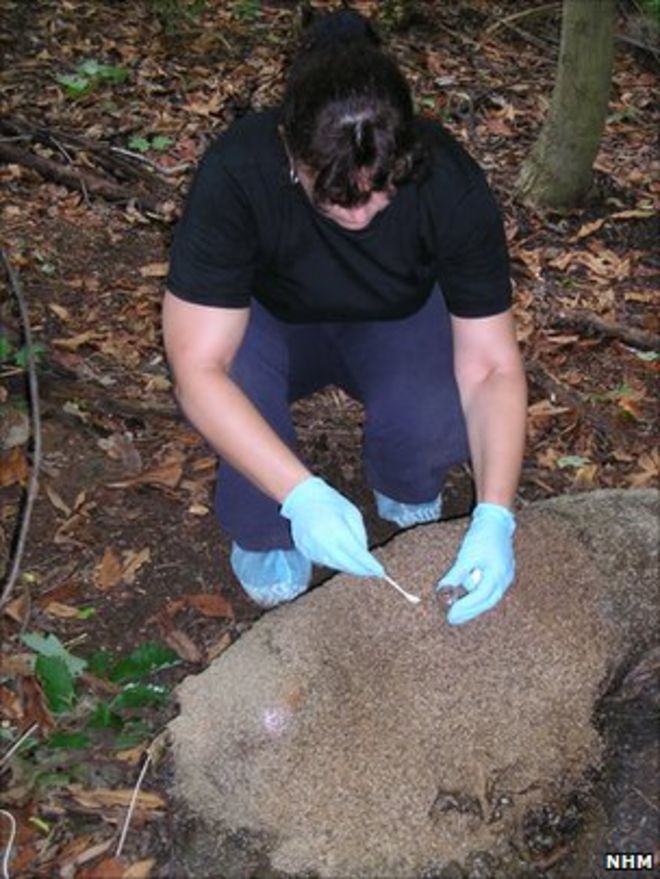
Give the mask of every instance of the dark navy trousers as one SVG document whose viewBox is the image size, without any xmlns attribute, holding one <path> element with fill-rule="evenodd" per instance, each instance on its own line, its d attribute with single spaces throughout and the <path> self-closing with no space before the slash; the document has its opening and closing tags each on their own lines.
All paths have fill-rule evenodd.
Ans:
<svg viewBox="0 0 660 879">
<path fill-rule="evenodd" d="M 441 490 L 448 467 L 468 459 L 467 435 L 454 374 L 450 320 L 440 291 L 436 288 L 423 307 L 407 319 L 388 321 L 290 324 L 277 319 L 253 300 L 247 329 L 231 368 L 231 376 L 283 441 L 295 451 L 296 439 L 289 404 L 328 385 L 336 385 L 365 406 L 363 456 L 367 485 L 385 495 L 403 503 L 424 503 L 435 499 Z M 293 547 L 288 521 L 279 514 L 279 505 L 223 461 L 219 469 L 215 503 L 217 519 L 225 532 L 245 550 L 263 550 Z"/>
</svg>

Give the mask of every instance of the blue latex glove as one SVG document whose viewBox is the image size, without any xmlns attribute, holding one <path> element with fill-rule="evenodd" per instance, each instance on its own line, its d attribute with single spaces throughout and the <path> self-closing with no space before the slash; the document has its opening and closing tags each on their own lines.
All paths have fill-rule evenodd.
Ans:
<svg viewBox="0 0 660 879">
<path fill-rule="evenodd" d="M 464 623 L 497 605 L 514 579 L 515 563 L 513 548 L 513 536 L 515 529 L 515 518 L 508 509 L 497 504 L 481 503 L 474 510 L 470 526 L 465 535 L 454 565 L 441 579 L 437 585 L 437 590 L 449 587 L 462 586 L 469 594 L 458 600 L 451 606 L 447 616 L 448 622 L 453 625 Z"/>
<path fill-rule="evenodd" d="M 318 477 L 309 477 L 294 488 L 286 497 L 281 507 L 281 514 L 291 521 L 292 538 L 297 549 L 311 561 L 348 573 L 360 576 L 382 576 L 384 572 L 383 566 L 368 550 L 366 530 L 361 513 L 350 501 Z"/>
</svg>

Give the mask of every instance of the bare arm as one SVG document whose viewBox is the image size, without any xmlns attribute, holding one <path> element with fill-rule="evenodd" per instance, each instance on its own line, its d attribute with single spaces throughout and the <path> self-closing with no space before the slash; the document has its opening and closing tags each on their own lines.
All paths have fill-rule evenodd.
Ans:
<svg viewBox="0 0 660 879">
<path fill-rule="evenodd" d="M 176 397 L 185 414 L 221 457 L 265 493 L 279 502 L 299 483 L 312 474 L 276 434 L 242 391 L 229 377 L 228 370 L 243 338 L 249 317 L 249 309 L 215 308 L 188 303 L 167 292 L 163 304 L 163 329 L 166 352 L 174 375 Z"/>
<path fill-rule="evenodd" d="M 526 383 L 511 312 L 484 318 L 452 318 L 455 358 L 455 371 L 467 426 L 478 502 L 487 502 L 512 507 L 519 478 L 524 449 L 527 401 Z"/>
</svg>

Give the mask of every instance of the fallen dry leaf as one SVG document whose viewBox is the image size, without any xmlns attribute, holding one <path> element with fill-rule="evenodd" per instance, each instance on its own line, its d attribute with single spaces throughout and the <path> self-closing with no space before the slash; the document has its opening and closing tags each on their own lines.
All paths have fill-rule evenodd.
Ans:
<svg viewBox="0 0 660 879">
<path fill-rule="evenodd" d="M 17 653 L 19 654 L 4 655 L 0 656 L 0 674 L 4 676 L 12 677 L 16 676 L 27 677 L 34 674 L 35 658 L 34 654 L 28 653 Z"/>
<path fill-rule="evenodd" d="M 94 837 L 90 834 L 73 840 L 59 852 L 58 860 L 60 865 L 59 870 L 60 876 L 80 876 L 76 869 L 94 860 L 104 854 L 113 846 L 114 839 L 92 844 Z"/>
<path fill-rule="evenodd" d="M 169 262 L 155 262 L 143 266 L 140 270 L 140 275 L 144 278 L 164 278 L 168 274 L 169 266 Z"/>
<path fill-rule="evenodd" d="M 194 593 L 170 600 L 164 607 L 164 613 L 168 616 L 173 617 L 186 607 L 191 607 L 208 617 L 234 619 L 234 611 L 230 602 L 219 594 L 205 593 Z M 163 610 L 150 619 L 157 621 Z"/>
<path fill-rule="evenodd" d="M 166 631 L 163 636 L 164 641 L 185 661 L 193 663 L 201 663 L 203 659 L 202 653 L 192 640 L 186 634 L 180 630 L 175 628 L 171 628 Z"/>
<path fill-rule="evenodd" d="M 121 879 L 149 879 L 156 863 L 154 857 L 136 862 L 128 867 L 124 873 Z"/>
<path fill-rule="evenodd" d="M 11 619 L 12 619 L 19 624 L 22 624 L 24 620 L 27 607 L 27 600 L 24 594 L 10 601 L 3 609 L 3 613 Z"/>
<path fill-rule="evenodd" d="M 124 863 L 120 860 L 114 857 L 105 858 L 91 867 L 86 868 L 76 873 L 76 879 L 122 879 L 125 869 Z"/>
<path fill-rule="evenodd" d="M 26 456 L 22 448 L 16 446 L 0 457 L 0 487 L 7 487 L 18 483 L 24 485 L 27 481 L 29 473 L 29 468 Z"/>
<path fill-rule="evenodd" d="M 105 788 L 91 789 L 84 789 L 78 785 L 69 785 L 68 790 L 70 794 L 79 804 L 89 808 L 101 808 L 119 806 L 124 807 L 129 805 L 134 792 L 132 788 L 124 789 L 109 789 Z M 136 796 L 135 809 L 149 811 L 164 808 L 166 804 L 163 798 L 157 794 L 141 790 Z"/>
<path fill-rule="evenodd" d="M 25 677 L 23 680 L 23 691 L 25 718 L 26 724 L 28 727 L 35 723 L 44 732 L 54 727 L 55 723 L 47 707 L 43 693 L 38 683 L 34 677 Z"/>
<path fill-rule="evenodd" d="M 121 580 L 128 585 L 132 585 L 136 578 L 137 573 L 142 566 L 150 560 L 151 556 L 150 550 L 148 547 L 138 552 L 130 551 L 124 554 L 123 565 Z"/>
<path fill-rule="evenodd" d="M 144 748 L 140 747 L 133 748 L 121 751 L 115 752 L 114 757 L 121 762 L 124 762 L 130 765 L 138 765 L 144 754 Z"/>
<path fill-rule="evenodd" d="M 97 586 L 103 591 L 107 591 L 118 585 L 122 581 L 123 567 L 119 558 L 112 547 L 106 546 L 101 562 L 95 567 L 94 574 L 94 578 Z"/>
<path fill-rule="evenodd" d="M 55 601 L 50 601 L 43 607 L 45 614 L 62 619 L 72 619 L 77 617 L 79 612 L 77 607 L 65 604 Z"/>
<path fill-rule="evenodd" d="M 72 337 L 53 339 L 51 344 L 56 347 L 69 351 L 74 351 L 88 343 L 103 338 L 100 334 L 95 331 L 87 331 Z"/>
<path fill-rule="evenodd" d="M 159 486 L 164 486 L 168 488 L 176 488 L 182 478 L 183 468 L 181 461 L 173 460 L 129 479 L 108 484 L 110 488 L 126 488 L 145 484 Z"/>
<path fill-rule="evenodd" d="M 7 687 L 0 685 L 0 714 L 11 721 L 16 722 L 22 721 L 24 714 L 21 702 L 18 696 L 12 690 Z"/>
<path fill-rule="evenodd" d="M 183 596 L 183 600 L 190 606 L 194 608 L 207 617 L 234 618 L 234 611 L 230 602 L 222 596 L 218 594 L 204 593 L 195 593 Z"/>
<path fill-rule="evenodd" d="M 53 506 L 68 517 L 72 515 L 72 510 L 55 490 L 51 486 L 46 484 L 45 487 L 46 495 Z"/>
</svg>

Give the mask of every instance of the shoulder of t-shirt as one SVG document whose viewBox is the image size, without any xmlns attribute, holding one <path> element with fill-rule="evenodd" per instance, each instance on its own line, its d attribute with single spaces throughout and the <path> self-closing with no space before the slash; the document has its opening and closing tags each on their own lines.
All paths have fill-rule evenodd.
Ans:
<svg viewBox="0 0 660 879">
<path fill-rule="evenodd" d="M 277 127 L 281 114 L 278 106 L 268 109 L 248 113 L 231 123 L 228 128 L 217 136 L 208 149 L 206 155 L 208 160 L 221 163 L 230 172 L 236 172 L 258 166 L 262 167 L 278 160 L 278 142 Z"/>
<path fill-rule="evenodd" d="M 439 185 L 444 192 L 447 201 L 459 201 L 472 190 L 487 185 L 484 172 L 468 152 L 438 120 L 418 116 L 416 123 L 419 136 L 427 151 L 428 173 L 424 182 L 436 189 Z"/>
</svg>

